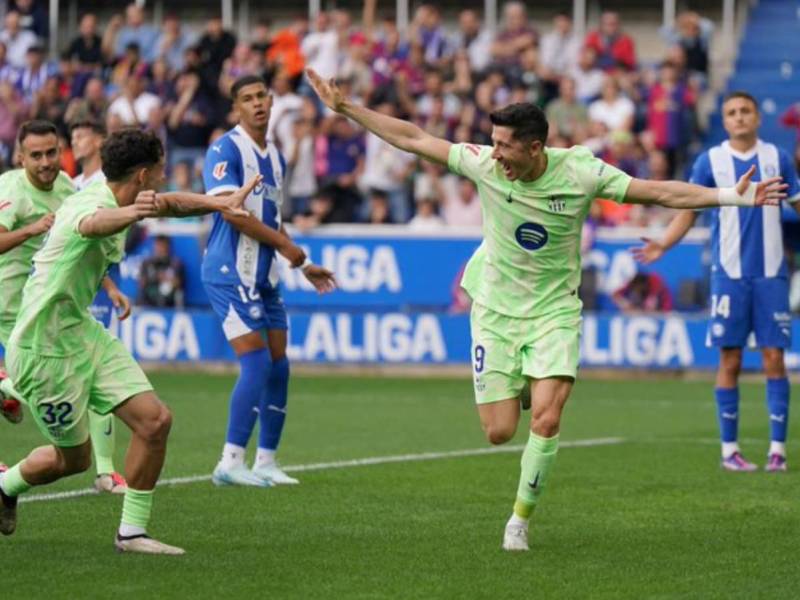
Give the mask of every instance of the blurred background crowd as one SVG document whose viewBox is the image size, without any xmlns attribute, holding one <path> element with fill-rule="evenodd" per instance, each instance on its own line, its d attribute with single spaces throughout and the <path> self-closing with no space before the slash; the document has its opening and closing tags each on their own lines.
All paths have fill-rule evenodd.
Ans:
<svg viewBox="0 0 800 600">
<path fill-rule="evenodd" d="M 535 101 L 545 110 L 551 125 L 549 144 L 555 148 L 584 143 L 598 156 L 637 177 L 664 179 L 682 175 L 699 137 L 697 106 L 708 84 L 711 21 L 694 12 L 679 13 L 673 27 L 662 27 L 663 57 L 643 64 L 619 14 L 603 11 L 596 28 L 579 37 L 568 14 L 554 14 L 549 22 L 532 22 L 522 1 L 504 3 L 495 34 L 483 26 L 481 13 L 467 8 L 446 23 L 436 3 L 417 4 L 405 34 L 397 29 L 395 15 L 379 13 L 374 0 L 366 0 L 359 15 L 343 10 L 321 11 L 312 23 L 304 13 L 278 27 L 266 19 L 253 22 L 245 38 L 223 28 L 221 17 L 208 18 L 201 30 L 188 29 L 175 14 L 166 14 L 159 25 L 136 3 L 101 24 L 92 12 L 79 16 L 79 33 L 62 47 L 56 61 L 47 58 L 48 19 L 43 0 L 8 0 L 0 36 L 0 168 L 11 168 L 17 126 L 35 116 L 55 122 L 64 136 L 64 170 L 74 175 L 80 170 L 69 152 L 67 133 L 71 120 L 101 119 L 110 131 L 134 124 L 157 132 L 167 146 L 171 189 L 201 191 L 203 157 L 210 143 L 235 123 L 228 94 L 233 81 L 243 74 L 263 74 L 274 96 L 269 136 L 280 147 L 290 166 L 284 217 L 303 230 L 324 223 L 409 223 L 411 227 L 428 230 L 480 224 L 481 214 L 476 189 L 470 182 L 395 149 L 322 107 L 303 78 L 305 65 L 339 82 L 355 101 L 417 123 L 430 132 L 456 142 L 490 143 L 491 126 L 488 116 L 493 109 L 517 101 Z M 587 227 L 660 224 L 670 217 L 666 212 L 598 201 Z"/>
</svg>

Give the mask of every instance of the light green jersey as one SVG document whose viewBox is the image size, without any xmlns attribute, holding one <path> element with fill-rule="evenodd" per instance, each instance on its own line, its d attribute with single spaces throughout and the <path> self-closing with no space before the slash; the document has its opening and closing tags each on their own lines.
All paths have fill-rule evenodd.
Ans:
<svg viewBox="0 0 800 600">
<path fill-rule="evenodd" d="M 24 288 L 22 304 L 9 345 L 30 350 L 41 356 L 64 357 L 80 353 L 87 343 L 92 341 L 102 327 L 91 315 L 88 308 L 92 302 L 111 263 L 119 262 L 123 258 L 126 229 L 106 238 L 86 238 L 78 232 L 79 223 L 100 208 L 119 208 L 114 195 L 106 183 L 98 182 L 69 197 L 56 214 L 55 222 L 43 247 L 33 257 L 33 270 Z"/>
<path fill-rule="evenodd" d="M 582 227 L 592 201 L 598 197 L 622 202 L 632 177 L 594 157 L 587 148 L 578 146 L 567 149 L 546 148 L 547 170 L 533 182 L 511 181 L 506 177 L 500 164 L 491 157 L 492 147 L 469 144 L 454 144 L 450 151 L 448 165 L 451 170 L 472 180 L 477 185 L 482 207 L 484 240 L 469 261 L 460 284 L 475 302 L 510 317 L 529 318 L 579 312 L 582 305 L 577 295 L 581 274 L 580 243 Z"/>
<path fill-rule="evenodd" d="M 0 225 L 9 231 L 14 231 L 31 224 L 48 214 L 56 212 L 68 196 L 75 191 L 68 175 L 63 172 L 59 173 L 51 191 L 42 191 L 32 185 L 23 169 L 16 169 L 0 176 Z M 30 272 L 33 255 L 41 247 L 45 235 L 41 234 L 30 238 L 18 246 L 0 255 L 0 338 L 5 338 L 10 332 L 20 307 L 22 292 L 26 280 Z"/>
</svg>

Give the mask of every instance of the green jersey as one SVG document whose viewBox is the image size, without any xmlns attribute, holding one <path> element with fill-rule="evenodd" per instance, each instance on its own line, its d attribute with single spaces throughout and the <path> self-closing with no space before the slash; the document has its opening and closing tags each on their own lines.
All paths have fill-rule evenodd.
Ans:
<svg viewBox="0 0 800 600">
<path fill-rule="evenodd" d="M 56 212 L 68 196 L 75 191 L 68 175 L 61 171 L 57 177 L 51 190 L 45 191 L 36 188 L 29 180 L 24 169 L 16 169 L 0 176 L 0 225 L 10 232 L 32 224 L 47 214 Z M 45 233 L 31 238 L 0 256 L 0 334 L 3 338 L 9 334 L 20 307 L 22 292 L 26 280 L 30 272 L 33 255 L 42 246 Z"/>
<path fill-rule="evenodd" d="M 41 356 L 61 357 L 70 356 L 81 352 L 86 343 L 92 341 L 102 327 L 92 316 L 88 309 L 98 291 L 109 265 L 120 261 L 124 253 L 125 230 L 104 238 L 87 238 L 80 234 L 78 227 L 81 221 L 101 208 L 119 208 L 111 189 L 104 182 L 97 182 L 68 198 L 57 212 L 55 222 L 43 247 L 33 257 L 33 270 L 24 288 L 22 305 L 9 344 L 32 351 Z"/>
<path fill-rule="evenodd" d="M 477 185 L 482 207 L 484 240 L 467 264 L 461 284 L 473 301 L 504 315 L 520 318 L 579 313 L 582 305 L 577 295 L 581 273 L 580 243 L 582 226 L 594 198 L 608 198 L 622 203 L 631 180 L 630 176 L 594 157 L 587 148 L 578 146 L 567 149 L 546 149 L 547 169 L 535 182 L 509 181 L 500 164 L 491 157 L 492 147 L 469 144 L 454 144 L 450 151 L 448 165 L 451 170 L 472 180 Z"/>
</svg>

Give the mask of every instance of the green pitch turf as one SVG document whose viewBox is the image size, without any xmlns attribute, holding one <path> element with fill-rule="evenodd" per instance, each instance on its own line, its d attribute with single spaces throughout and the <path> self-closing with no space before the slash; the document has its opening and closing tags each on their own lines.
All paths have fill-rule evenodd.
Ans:
<svg viewBox="0 0 800 600">
<path fill-rule="evenodd" d="M 510 598 L 790 598 L 799 593 L 800 477 L 797 470 L 784 475 L 722 473 L 719 468 L 711 384 L 658 381 L 579 381 L 565 416 L 562 441 L 623 438 L 619 444 L 563 448 L 531 530 L 532 552 L 510 555 L 499 550 L 503 527 L 509 514 L 517 484 L 519 452 L 299 471 L 301 486 L 268 489 L 214 488 L 209 481 L 164 486 L 156 494 L 152 534 L 188 549 L 185 557 L 145 557 L 114 554 L 112 540 L 121 507 L 120 497 L 90 496 L 21 504 L 17 534 L 0 540 L 2 598 L 312 598 L 484 598 L 494 600 Z M 289 466 L 354 459 L 484 448 L 467 379 L 342 377 L 294 377 L 281 459 Z M 225 430 L 227 396 L 233 377 L 162 373 L 152 376 L 157 389 L 176 413 L 164 478 L 209 475 L 217 459 Z M 762 464 L 768 443 L 762 386 L 749 384 L 742 387 L 741 433 L 745 455 Z M 0 459 L 12 463 L 40 441 L 30 421 L 17 427 L 0 422 Z M 32 493 L 59 492 L 87 488 L 93 479 L 89 474 Z M 800 468 L 800 444 L 789 444 L 791 467 Z M 120 436 L 119 466 L 126 436 Z M 515 443 L 526 439 L 523 425 Z"/>
</svg>

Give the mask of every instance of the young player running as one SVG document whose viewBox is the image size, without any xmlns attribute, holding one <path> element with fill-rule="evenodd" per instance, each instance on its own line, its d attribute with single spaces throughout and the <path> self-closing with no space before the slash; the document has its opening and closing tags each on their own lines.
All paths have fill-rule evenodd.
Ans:
<svg viewBox="0 0 800 600">
<path fill-rule="evenodd" d="M 147 217 L 187 215 L 218 211 L 234 216 L 246 214 L 241 205 L 258 182 L 257 177 L 225 199 L 184 193 L 155 194 L 164 179 L 164 151 L 157 136 L 137 130 L 124 130 L 111 135 L 100 150 L 107 183 L 99 182 L 68 198 L 58 212 L 43 248 L 34 256 L 33 269 L 24 289 L 22 306 L 8 344 L 7 363 L 9 374 L 30 408 L 33 419 L 50 444 L 33 450 L 26 458 L 0 475 L 0 533 L 7 535 L 15 532 L 17 497 L 30 489 L 88 469 L 92 461 L 87 412 L 89 407 L 102 414 L 112 412 L 130 427 L 132 435 L 126 458 L 127 489 L 115 545 L 119 551 L 158 554 L 183 554 L 184 550 L 156 541 L 147 535 L 154 488 L 163 465 L 171 419 L 170 410 L 157 398 L 146 376 L 124 346 L 92 317 L 88 309 L 110 264 L 121 260 L 126 229 L 132 224 Z"/>
<path fill-rule="evenodd" d="M 504 532 L 503 549 L 528 551 L 528 522 L 551 473 L 558 447 L 561 415 L 577 375 L 581 303 L 577 295 L 580 277 L 580 229 L 594 197 L 611 198 L 618 202 L 654 204 L 675 208 L 776 203 L 785 195 L 779 177 L 751 184 L 752 169 L 734 186 L 715 190 L 677 181 L 659 182 L 635 179 L 594 157 L 587 148 L 553 149 L 544 147 L 549 125 L 542 111 L 532 103 L 513 104 L 491 114 L 493 147 L 452 143 L 434 137 L 413 124 L 381 114 L 351 103 L 334 83 L 323 81 L 312 69 L 306 72 L 316 92 L 328 107 L 348 117 L 400 149 L 443 164 L 476 182 L 482 203 L 484 240 L 467 265 L 461 284 L 472 298 L 471 324 L 474 389 L 482 428 L 491 444 L 502 444 L 514 436 L 520 416 L 520 393 L 530 380 L 532 387 L 532 409 L 529 438 L 522 456 L 516 502 Z"/>
</svg>

